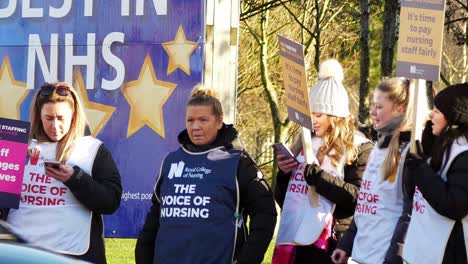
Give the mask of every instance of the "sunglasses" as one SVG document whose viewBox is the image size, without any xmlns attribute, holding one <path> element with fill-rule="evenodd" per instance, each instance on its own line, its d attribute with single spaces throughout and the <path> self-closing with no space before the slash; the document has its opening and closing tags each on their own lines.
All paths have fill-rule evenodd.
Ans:
<svg viewBox="0 0 468 264">
<path fill-rule="evenodd" d="M 61 85 L 57 86 L 56 86 L 52 84 L 46 84 L 42 86 L 41 85 L 40 95 L 45 97 L 48 96 L 53 95 L 51 94 L 55 91 L 57 95 L 62 96 L 66 96 L 68 95 L 70 90 L 69 87 Z"/>
</svg>

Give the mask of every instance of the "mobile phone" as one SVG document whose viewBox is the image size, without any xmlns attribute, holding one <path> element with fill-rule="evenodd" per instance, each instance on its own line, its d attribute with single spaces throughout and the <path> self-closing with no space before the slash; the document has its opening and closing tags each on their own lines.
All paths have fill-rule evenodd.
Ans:
<svg viewBox="0 0 468 264">
<path fill-rule="evenodd" d="M 276 155 L 281 154 L 285 155 L 285 158 L 288 159 L 294 159 L 297 163 L 297 160 L 293 154 L 287 146 L 281 142 L 279 143 L 274 143 L 272 146 L 274 149 L 276 153 Z"/>
<path fill-rule="evenodd" d="M 60 167 L 61 163 L 58 161 L 44 161 L 44 163 L 46 167 L 50 167 L 56 169 L 60 169 Z"/>
</svg>

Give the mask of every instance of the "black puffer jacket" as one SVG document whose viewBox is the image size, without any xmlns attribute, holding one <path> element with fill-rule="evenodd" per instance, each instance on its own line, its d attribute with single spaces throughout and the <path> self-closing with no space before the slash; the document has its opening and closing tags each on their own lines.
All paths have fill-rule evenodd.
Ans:
<svg viewBox="0 0 468 264">
<path fill-rule="evenodd" d="M 248 214 L 250 220 L 248 234 L 238 234 L 238 239 L 236 243 L 235 258 L 239 264 L 261 263 L 272 237 L 276 223 L 276 218 L 277 214 L 272 193 L 266 182 L 258 176 L 260 172 L 253 160 L 244 152 L 240 159 L 237 171 L 237 177 L 240 193 L 240 207 L 246 215 L 243 215 L 245 221 Z M 154 255 L 155 241 L 159 228 L 160 204 L 153 193 L 152 206 L 147 216 L 142 230 L 138 238 L 135 253 L 136 264 L 152 264 Z M 181 145 L 186 149 L 192 152 L 202 152 L 216 147 L 223 146 L 230 148 L 241 149 L 237 139 L 237 132 L 232 125 L 224 125 L 219 131 L 215 142 L 207 146 L 195 146 L 190 140 L 186 130 L 179 134 L 178 138 Z"/>
<path fill-rule="evenodd" d="M 358 157 L 353 163 L 345 166 L 343 179 L 338 178 L 328 173 L 321 171 L 318 175 L 314 175 L 312 167 L 307 167 L 305 177 L 308 184 L 316 187 L 316 192 L 337 205 L 333 214 L 334 218 L 333 229 L 333 235 L 334 241 L 330 241 L 332 246 L 328 248 L 330 253 L 334 250 L 334 243 L 336 246 L 336 241 L 340 239 L 344 231 L 346 231 L 352 219 L 354 212 L 361 183 L 362 176 L 366 166 L 368 158 L 374 145 L 369 141 L 358 146 Z M 275 199 L 282 208 L 289 180 L 292 173 L 284 174 L 280 169 L 277 176 L 277 184 L 275 190 Z M 293 146 L 293 152 L 295 152 Z"/>
</svg>

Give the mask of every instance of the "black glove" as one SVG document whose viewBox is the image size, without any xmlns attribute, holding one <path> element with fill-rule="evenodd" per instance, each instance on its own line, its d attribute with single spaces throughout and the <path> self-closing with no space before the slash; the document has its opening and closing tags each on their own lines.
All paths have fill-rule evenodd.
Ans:
<svg viewBox="0 0 468 264">
<path fill-rule="evenodd" d="M 428 157 L 431 156 L 434 143 L 435 141 L 436 143 L 437 136 L 435 136 L 432 132 L 432 126 L 433 124 L 431 120 L 428 120 L 425 125 L 425 127 L 422 133 L 421 141 L 424 155 L 424 157 Z"/>
<path fill-rule="evenodd" d="M 417 182 L 416 178 L 422 176 L 423 166 L 430 166 L 426 162 L 420 155 L 413 153 L 408 153 L 405 160 L 403 176 L 403 192 L 411 198 L 414 194 L 415 187 Z"/>
<path fill-rule="evenodd" d="M 422 160 L 418 157 L 410 153 L 409 152 L 406 158 L 403 170 L 402 181 L 403 192 L 406 196 L 411 197 L 413 197 L 415 189 L 415 178 L 418 172 L 417 173 L 417 168 Z"/>
<path fill-rule="evenodd" d="M 408 168 L 412 173 L 416 172 L 418 167 L 424 164 L 426 164 L 425 160 L 418 154 L 414 153 L 408 153 L 406 157 L 405 164 L 404 163 L 405 168 Z"/>
<path fill-rule="evenodd" d="M 307 184 L 311 186 L 315 186 L 317 183 L 320 176 L 321 178 L 322 170 L 319 165 L 315 164 L 308 164 L 305 169 L 304 172 L 305 173 L 304 177 L 306 181 Z"/>
</svg>

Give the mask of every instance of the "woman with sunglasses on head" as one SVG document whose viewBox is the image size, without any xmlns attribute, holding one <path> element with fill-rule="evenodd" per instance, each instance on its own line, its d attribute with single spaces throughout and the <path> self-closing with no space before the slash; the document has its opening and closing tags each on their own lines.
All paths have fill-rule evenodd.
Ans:
<svg viewBox="0 0 468 264">
<path fill-rule="evenodd" d="M 353 118 L 350 113 L 348 95 L 346 90 L 342 83 L 343 77 L 343 69 L 337 60 L 327 60 L 321 64 L 318 75 L 319 79 L 315 86 L 310 89 L 309 98 L 312 115 L 314 131 L 312 135 L 312 151 L 317 158 L 311 166 L 306 163 L 302 149 L 302 140 L 298 140 L 293 144 L 292 151 L 297 158 L 288 159 L 282 153 L 277 155 L 279 171 L 277 175 L 277 185 L 275 189 L 276 200 L 282 208 L 281 221 L 279 227 L 272 264 L 331 263 L 330 253 L 335 249 L 336 243 L 348 226 L 352 218 L 363 171 L 366 165 L 367 159 L 373 145 L 362 133 L 356 131 Z M 312 185 L 318 194 L 318 206 L 311 205 L 309 189 Z"/>
<path fill-rule="evenodd" d="M 252 264 L 261 263 L 273 235 L 276 222 L 276 210 L 272 193 L 255 163 L 243 149 L 237 137 L 238 133 L 234 127 L 223 123 L 223 109 L 213 90 L 198 85 L 194 88 L 186 107 L 185 123 L 187 128 L 177 136 L 181 147 L 168 154 L 162 163 L 160 172 L 157 179 L 152 200 L 153 204 L 137 241 L 135 252 L 136 264 L 164 263 L 169 264 Z"/>
<path fill-rule="evenodd" d="M 404 169 L 404 165 L 409 148 L 412 111 L 410 103 L 411 94 L 409 88 L 410 84 L 409 80 L 398 78 L 392 78 L 382 81 L 376 88 L 373 95 L 373 104 L 370 113 L 374 123 L 374 127 L 378 134 L 378 139 L 374 148 L 371 153 L 363 176 L 353 220 L 349 228 L 344 234 L 332 256 L 333 263 L 347 263 L 348 257 L 352 257 L 353 263 L 368 264 L 392 263 L 399 264 L 403 263 L 399 250 L 399 247 L 403 241 L 409 219 L 408 213 L 412 205 L 410 200 L 405 199 L 404 183 L 408 177 Z"/>
<path fill-rule="evenodd" d="M 429 155 L 427 161 L 414 157 L 408 160 L 406 165 L 411 183 L 409 188 L 414 189 L 415 184 L 417 188 L 414 193 L 414 203 L 403 252 L 403 257 L 407 263 L 467 263 L 468 240 L 468 133 L 468 83 L 451 85 L 438 93 L 434 99 L 435 106 L 430 115 L 432 123 L 432 133 L 436 138 L 423 145 L 430 148 L 423 151 Z"/>
<path fill-rule="evenodd" d="M 106 263 L 103 235 L 103 225 L 102 214 L 112 214 L 119 208 L 122 189 L 120 175 L 111 154 L 101 141 L 91 136 L 85 136 L 87 124 L 82 105 L 75 91 L 69 84 L 62 82 L 44 84 L 35 95 L 30 115 L 31 125 L 30 141 L 36 144 L 31 150 L 29 161 L 25 168 L 24 179 L 19 209 L 10 209 L 6 218 L 14 231 L 31 243 L 46 247 L 55 251 L 94 263 Z M 59 161 L 56 166 L 48 166 L 44 161 Z"/>
</svg>

